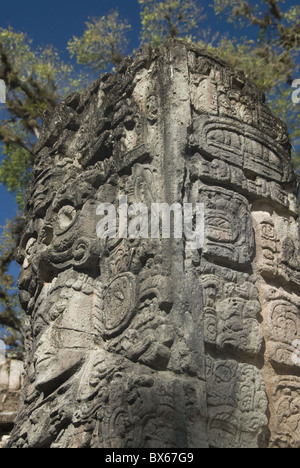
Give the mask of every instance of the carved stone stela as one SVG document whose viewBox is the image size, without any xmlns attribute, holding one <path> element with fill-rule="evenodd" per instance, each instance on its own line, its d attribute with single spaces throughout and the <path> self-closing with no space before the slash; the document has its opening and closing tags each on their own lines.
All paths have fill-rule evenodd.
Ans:
<svg viewBox="0 0 300 468">
<path fill-rule="evenodd" d="M 27 200 L 26 213 L 27 224 L 19 250 L 19 260 L 22 266 L 19 284 L 21 301 L 27 315 L 25 377 L 21 404 L 15 428 L 8 446 L 26 448 L 181 448 L 214 447 L 227 448 L 300 447 L 300 270 L 296 197 L 298 181 L 291 162 L 289 139 L 285 125 L 271 114 L 260 91 L 240 73 L 204 51 L 177 41 L 168 41 L 158 51 L 145 47 L 135 59 L 125 59 L 114 76 L 105 73 L 83 94 L 74 93 L 55 109 L 46 113 L 40 139 L 36 146 L 36 162 Z M 97 206 L 102 202 L 117 205 L 121 196 L 126 196 L 129 203 L 203 203 L 205 208 L 204 243 L 199 250 L 188 249 L 186 239 L 117 238 L 104 240 L 97 237 Z"/>
</svg>

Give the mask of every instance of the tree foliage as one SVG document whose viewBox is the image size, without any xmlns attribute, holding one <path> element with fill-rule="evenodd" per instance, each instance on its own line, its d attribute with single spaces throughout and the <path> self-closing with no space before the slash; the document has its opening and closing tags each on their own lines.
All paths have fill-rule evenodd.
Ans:
<svg viewBox="0 0 300 468">
<path fill-rule="evenodd" d="M 12 192 L 16 194 L 20 209 L 23 205 L 24 193 L 34 158 L 32 149 L 39 135 L 43 112 L 48 108 L 55 107 L 60 100 L 84 82 L 85 75 L 76 73 L 73 66 L 65 63 L 60 59 L 57 51 L 51 46 L 34 49 L 32 41 L 26 34 L 14 32 L 11 28 L 7 30 L 0 28 L 0 78 L 5 82 L 7 90 L 6 107 L 0 106 L 0 141 L 2 145 L 2 153 L 4 157 L 0 170 L 0 181 Z"/>
<path fill-rule="evenodd" d="M 99 71 L 108 68 L 112 65 L 118 65 L 124 57 L 127 51 L 129 41 L 127 36 L 128 32 L 131 28 L 127 20 L 121 20 L 118 10 L 114 10 L 106 16 L 99 18 L 94 18 L 86 23 L 86 30 L 81 38 L 74 36 L 68 43 L 68 47 L 71 57 L 76 57 L 78 64 L 89 66 L 94 70 Z"/>
<path fill-rule="evenodd" d="M 162 1 L 156 0 L 138 0 L 141 7 L 141 39 L 142 43 L 148 43 L 154 47 L 158 46 L 167 38 L 181 38 L 190 41 L 195 40 L 199 34 L 200 26 L 206 16 L 203 12 L 203 7 L 195 0 L 166 0 Z"/>
<path fill-rule="evenodd" d="M 268 91 L 276 82 L 285 82 L 290 85 L 292 81 L 292 77 L 295 67 L 295 61 L 299 58 L 300 36 L 300 6 L 293 6 L 287 10 L 283 10 L 285 2 L 281 0 L 262 0 L 255 3 L 242 0 L 216 0 L 214 1 L 216 15 L 226 15 L 227 21 L 233 23 L 238 27 L 247 27 L 251 26 L 255 28 L 256 41 L 243 38 L 239 45 L 247 43 L 252 63 L 252 70 L 256 68 L 256 74 L 264 75 L 264 80 L 260 81 L 260 77 L 254 76 L 252 78 L 258 80 L 258 85 Z M 234 54 L 237 59 L 244 56 L 244 51 L 239 49 L 239 47 L 235 47 Z M 226 44 L 225 42 L 225 54 L 227 59 L 231 58 L 226 49 Z M 249 62 L 245 71 L 250 72 Z M 220 46 L 224 46 L 224 44 L 221 40 Z M 227 43 L 232 43 L 229 39 Z M 230 53 L 234 52 L 231 48 Z M 219 49 L 222 53 L 222 47 Z"/>
<path fill-rule="evenodd" d="M 12 350 L 14 355 L 21 357 L 22 355 L 24 342 L 23 329 L 24 316 L 18 299 L 17 290 L 13 276 L 9 273 L 9 269 L 15 258 L 15 251 L 21 236 L 23 226 L 22 219 L 18 218 L 8 221 L 3 230 L 0 242 L 0 317 L 1 337 L 5 342 L 8 348 Z"/>
</svg>

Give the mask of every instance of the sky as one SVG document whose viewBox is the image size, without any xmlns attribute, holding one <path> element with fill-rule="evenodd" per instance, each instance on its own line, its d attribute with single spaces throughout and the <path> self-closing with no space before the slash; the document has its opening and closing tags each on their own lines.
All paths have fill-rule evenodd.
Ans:
<svg viewBox="0 0 300 468">
<path fill-rule="evenodd" d="M 7 28 L 11 26 L 15 31 L 27 33 L 33 40 L 35 46 L 52 44 L 60 53 L 62 59 L 67 61 L 69 57 L 66 48 L 68 40 L 74 36 L 81 36 L 85 28 L 85 22 L 92 17 L 101 17 L 114 8 L 118 8 L 121 16 L 127 18 L 132 26 L 132 32 L 130 46 L 131 50 L 139 47 L 138 33 L 140 22 L 138 0 L 23 0 L 0 0 L 0 28 Z M 8 193 L 5 187 L 0 184 L 0 227 L 5 224 L 6 219 L 14 217 L 17 209 L 14 196 Z M 228 29 L 227 23 L 218 23 L 211 12 L 204 26 L 209 25 L 213 31 L 218 31 L 222 33 Z M 297 0 L 286 0 L 286 6 L 297 4 Z M 214 3 L 210 2 L 202 2 L 205 4 Z"/>
<path fill-rule="evenodd" d="M 121 14 L 129 19 L 133 26 L 137 27 L 139 20 L 139 11 L 137 5 L 137 0 L 39 0 L 0 0 L 0 26 L 5 28 L 10 25 L 16 30 L 25 32 L 35 40 L 36 44 L 52 44 L 59 50 L 64 51 L 68 40 L 74 35 L 81 35 L 84 30 L 84 23 L 90 17 L 99 17 L 105 15 L 112 9 L 118 7 Z"/>
</svg>

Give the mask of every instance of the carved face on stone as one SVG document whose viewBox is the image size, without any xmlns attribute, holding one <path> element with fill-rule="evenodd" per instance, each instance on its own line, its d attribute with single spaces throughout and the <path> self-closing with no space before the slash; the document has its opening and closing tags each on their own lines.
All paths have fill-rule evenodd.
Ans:
<svg viewBox="0 0 300 468">
<path fill-rule="evenodd" d="M 50 292 L 42 301 L 34 319 L 34 325 L 35 347 L 33 355 L 36 375 L 36 386 L 43 391 L 55 388 L 58 385 L 71 376 L 74 371 L 81 365 L 87 353 L 93 346 L 93 337 L 92 308 L 93 294 L 84 294 L 81 290 L 88 287 L 83 278 L 74 279 L 73 287 L 68 287 Z M 41 296 L 45 293 L 48 291 L 42 291 Z"/>
<path fill-rule="evenodd" d="M 90 184 L 78 180 L 78 194 L 74 189 L 74 183 L 58 192 L 52 203 L 47 209 L 42 219 L 37 217 L 29 225 L 20 245 L 19 258 L 22 268 L 18 283 L 20 290 L 20 296 L 23 307 L 32 313 L 33 305 L 44 285 L 52 282 L 60 272 L 73 268 L 78 272 L 89 270 L 94 272 L 98 270 L 100 245 L 96 236 L 96 204 L 92 196 L 93 190 Z M 73 198 L 70 194 L 73 190 Z"/>
<path fill-rule="evenodd" d="M 28 306 L 32 306 L 32 299 L 36 293 L 38 282 L 38 277 L 37 273 L 38 269 L 37 262 L 37 233 L 33 230 L 23 237 L 19 254 L 19 261 L 22 265 L 21 273 L 18 279 L 19 293 L 20 301 L 24 309 L 26 310 Z"/>
<path fill-rule="evenodd" d="M 22 266 L 19 283 L 21 301 L 28 314 L 32 316 L 33 343 L 32 356 L 36 379 L 35 386 L 42 391 L 53 390 L 71 376 L 84 361 L 87 352 L 93 347 L 94 329 L 92 314 L 94 309 L 93 278 L 99 276 L 99 244 L 96 234 L 96 203 L 92 184 L 86 180 L 86 176 L 72 176 L 68 183 L 58 185 L 56 179 L 57 173 L 54 169 L 51 180 L 51 173 L 47 172 L 33 190 L 33 215 L 21 242 L 19 253 L 19 260 Z M 53 181 L 54 197 L 48 186 Z"/>
<path fill-rule="evenodd" d="M 78 271 L 83 271 L 88 268 L 92 270 L 97 267 L 99 260 L 99 244 L 96 237 L 96 221 L 95 216 L 96 206 L 93 200 L 87 202 L 81 207 L 69 200 L 55 204 L 47 217 L 41 236 L 41 242 L 45 245 L 41 252 L 39 267 L 40 276 L 47 282 L 52 279 L 51 276 L 56 276 L 58 271 L 64 271 L 72 266 Z"/>
</svg>

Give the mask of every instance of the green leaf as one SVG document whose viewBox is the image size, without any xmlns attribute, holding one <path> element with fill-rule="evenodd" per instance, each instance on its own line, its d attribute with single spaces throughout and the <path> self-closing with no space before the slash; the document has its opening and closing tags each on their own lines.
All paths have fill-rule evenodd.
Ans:
<svg viewBox="0 0 300 468">
<path fill-rule="evenodd" d="M 120 18 L 118 10 L 115 10 L 108 15 L 100 18 L 95 18 L 86 23 L 86 30 L 81 38 L 74 36 L 68 43 L 67 47 L 71 56 L 76 58 L 78 64 L 87 66 L 99 72 L 105 70 L 112 65 L 118 65 L 126 54 L 129 41 L 127 35 L 131 27 L 128 21 Z"/>
</svg>

